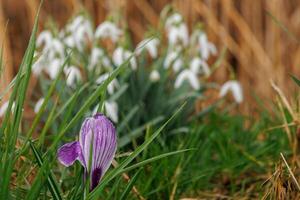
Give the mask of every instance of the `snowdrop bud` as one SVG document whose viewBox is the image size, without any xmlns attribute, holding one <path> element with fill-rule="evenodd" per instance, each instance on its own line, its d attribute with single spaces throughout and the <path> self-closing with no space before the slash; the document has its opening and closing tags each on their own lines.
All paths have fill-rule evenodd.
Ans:
<svg viewBox="0 0 300 200">
<path fill-rule="evenodd" d="M 181 87 L 181 86 L 185 81 L 189 81 L 188 82 L 192 88 L 196 90 L 200 89 L 200 84 L 198 79 L 195 73 L 192 71 L 188 69 L 186 69 L 184 70 L 178 74 L 177 78 L 176 78 L 174 87 L 177 88 Z"/>
<path fill-rule="evenodd" d="M 145 48 L 147 50 L 152 58 L 156 58 L 158 53 L 157 52 L 157 48 L 159 44 L 159 39 L 155 38 L 153 39 L 149 38 L 151 39 L 145 39 L 138 44 L 137 47 L 137 51 L 135 52 L 139 55 Z"/>
<path fill-rule="evenodd" d="M 223 84 L 223 86 L 221 88 L 219 96 L 222 97 L 223 97 L 230 91 L 232 94 L 234 98 L 234 99 L 237 103 L 241 103 L 243 100 L 243 93 L 242 88 L 239 82 L 234 80 L 230 80 Z"/>
<path fill-rule="evenodd" d="M 80 81 L 82 79 L 80 70 L 76 67 L 75 66 L 71 66 L 69 67 L 64 69 L 64 72 L 67 77 L 67 78 L 66 82 L 69 87 L 74 87 L 76 82 L 76 81 Z"/>
<path fill-rule="evenodd" d="M 150 78 L 149 76 L 151 82 L 156 82 L 160 80 L 160 75 L 158 71 L 157 70 L 153 70 L 150 74 Z"/>
<path fill-rule="evenodd" d="M 197 73 L 201 74 L 204 74 L 205 76 L 209 76 L 211 72 L 210 71 L 209 67 L 207 63 L 201 59 L 197 57 L 195 59 L 194 57 L 190 63 L 190 68 L 194 73 L 199 74 Z"/>
<path fill-rule="evenodd" d="M 112 101 L 105 101 L 104 104 L 105 110 L 107 115 L 113 122 L 117 123 L 118 121 L 118 106 L 116 102 Z"/>
<path fill-rule="evenodd" d="M 44 101 L 44 98 L 40 98 L 35 105 L 34 110 L 35 113 L 38 113 Z"/>
<path fill-rule="evenodd" d="M 0 108 L 0 117 L 2 118 L 5 114 L 7 110 L 9 105 L 9 101 L 7 101 L 4 103 L 3 104 Z M 15 106 L 15 102 L 13 102 L 11 109 L 12 110 L 13 110 Z"/>
<path fill-rule="evenodd" d="M 119 29 L 114 23 L 107 21 L 105 21 L 96 28 L 95 35 L 96 38 L 110 38 L 113 42 L 117 42 L 119 38 L 122 34 L 122 30 Z"/>
</svg>

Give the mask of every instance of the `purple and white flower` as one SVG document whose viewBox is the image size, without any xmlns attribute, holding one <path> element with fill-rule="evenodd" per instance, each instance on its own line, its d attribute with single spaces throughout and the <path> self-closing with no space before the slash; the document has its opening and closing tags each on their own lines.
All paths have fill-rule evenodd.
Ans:
<svg viewBox="0 0 300 200">
<path fill-rule="evenodd" d="M 60 147 L 57 153 L 58 159 L 60 163 L 67 167 L 71 166 L 77 159 L 85 169 L 85 179 L 86 181 L 89 175 L 90 178 L 90 190 L 93 190 L 99 183 L 101 179 L 104 175 L 110 166 L 114 157 L 117 147 L 117 140 L 116 131 L 114 126 L 111 121 L 102 114 L 97 114 L 92 117 L 87 118 L 83 123 L 80 132 L 79 137 L 79 141 L 70 142 Z"/>
</svg>

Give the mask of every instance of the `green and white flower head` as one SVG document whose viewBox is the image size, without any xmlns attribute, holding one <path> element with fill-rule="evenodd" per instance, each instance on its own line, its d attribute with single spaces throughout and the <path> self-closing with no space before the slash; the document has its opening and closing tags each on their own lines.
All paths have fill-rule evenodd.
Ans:
<svg viewBox="0 0 300 200">
<path fill-rule="evenodd" d="M 158 55 L 158 49 L 157 49 L 160 42 L 158 38 L 147 38 L 143 40 L 137 45 L 136 49 L 136 53 L 137 55 L 142 54 L 140 53 L 144 50 L 148 50 L 147 51 L 149 54 L 153 59 L 157 57 Z"/>
</svg>

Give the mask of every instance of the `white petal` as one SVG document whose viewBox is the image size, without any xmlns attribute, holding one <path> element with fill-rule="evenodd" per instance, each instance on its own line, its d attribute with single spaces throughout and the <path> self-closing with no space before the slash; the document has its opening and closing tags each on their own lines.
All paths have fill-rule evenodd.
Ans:
<svg viewBox="0 0 300 200">
<path fill-rule="evenodd" d="M 80 70 L 76 67 L 75 66 L 71 66 L 69 67 L 64 69 L 65 74 L 67 77 L 67 78 L 66 82 L 69 87 L 74 87 L 76 82 L 76 81 L 80 81 L 82 79 Z"/>
<path fill-rule="evenodd" d="M 117 42 L 119 38 L 122 34 L 122 32 L 114 23 L 107 21 L 105 21 L 96 28 L 95 35 L 96 38 L 110 38 L 113 42 Z"/>
<path fill-rule="evenodd" d="M 152 58 L 156 58 L 157 56 L 157 47 L 159 44 L 159 39 L 155 38 L 154 39 L 148 38 L 146 39 L 145 39 L 138 44 L 136 50 L 137 55 L 138 55 L 145 49 L 147 50 Z"/>
<path fill-rule="evenodd" d="M 42 31 L 37 38 L 36 44 L 38 48 L 39 47 L 43 44 L 46 46 L 47 46 L 51 43 L 52 39 L 52 34 L 51 32 L 46 30 L 47 31 Z"/>
<path fill-rule="evenodd" d="M 239 82 L 233 80 L 225 82 L 221 88 L 219 95 L 220 97 L 224 97 L 229 91 L 231 91 L 234 98 L 237 103 L 241 103 L 243 100 L 243 95 L 242 88 Z"/>
<path fill-rule="evenodd" d="M 44 98 L 40 98 L 35 105 L 34 110 L 35 113 L 38 113 L 44 101 Z"/>
<path fill-rule="evenodd" d="M 3 117 L 5 114 L 7 110 L 9 105 L 9 101 L 6 101 L 5 104 L 4 102 L 0 108 L 0 117 Z M 13 102 L 11 109 L 12 110 L 13 110 L 15 106 L 15 102 Z"/>
<path fill-rule="evenodd" d="M 174 14 L 168 17 L 165 23 L 165 27 L 167 30 L 171 27 L 180 23 L 183 21 L 183 17 L 178 13 L 174 13 Z"/>
<path fill-rule="evenodd" d="M 183 61 L 180 59 L 176 59 L 176 60 L 173 64 L 172 69 L 173 67 L 174 72 L 178 72 L 182 67 L 183 65 Z"/>
<path fill-rule="evenodd" d="M 56 59 L 53 60 L 46 69 L 49 75 L 52 80 L 55 79 L 58 74 L 60 69 L 62 66 L 62 62 L 61 60 L 56 58 Z"/>
<path fill-rule="evenodd" d="M 175 81 L 175 88 L 179 88 L 184 82 L 184 81 L 188 81 L 192 88 L 196 90 L 198 90 L 200 88 L 200 84 L 198 79 L 196 75 L 190 70 L 188 69 L 186 69 L 181 72 L 180 72 Z"/>
<path fill-rule="evenodd" d="M 108 102 L 110 101 L 107 101 L 104 103 L 105 107 L 106 113 L 109 118 L 116 123 L 118 122 L 118 106 L 116 102 L 112 101 Z"/>
<path fill-rule="evenodd" d="M 201 59 L 197 57 L 195 58 L 193 58 L 190 64 L 190 68 L 193 72 L 197 74 L 197 73 L 207 75 L 205 76 L 209 76 L 211 72 L 210 71 L 209 67 L 207 63 Z"/>
</svg>

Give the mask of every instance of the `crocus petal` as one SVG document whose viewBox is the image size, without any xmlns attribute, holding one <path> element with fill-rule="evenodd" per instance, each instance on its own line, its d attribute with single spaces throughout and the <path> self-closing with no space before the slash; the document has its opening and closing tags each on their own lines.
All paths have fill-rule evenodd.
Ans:
<svg viewBox="0 0 300 200">
<path fill-rule="evenodd" d="M 58 154 L 57 152 L 58 158 L 58 159 L 61 163 L 62 164 L 67 167 L 72 165 L 75 161 L 79 159 L 79 155 L 81 154 L 81 148 L 79 144 L 79 142 L 75 141 L 76 142 L 71 142 L 64 145 L 58 149 Z"/>
</svg>

